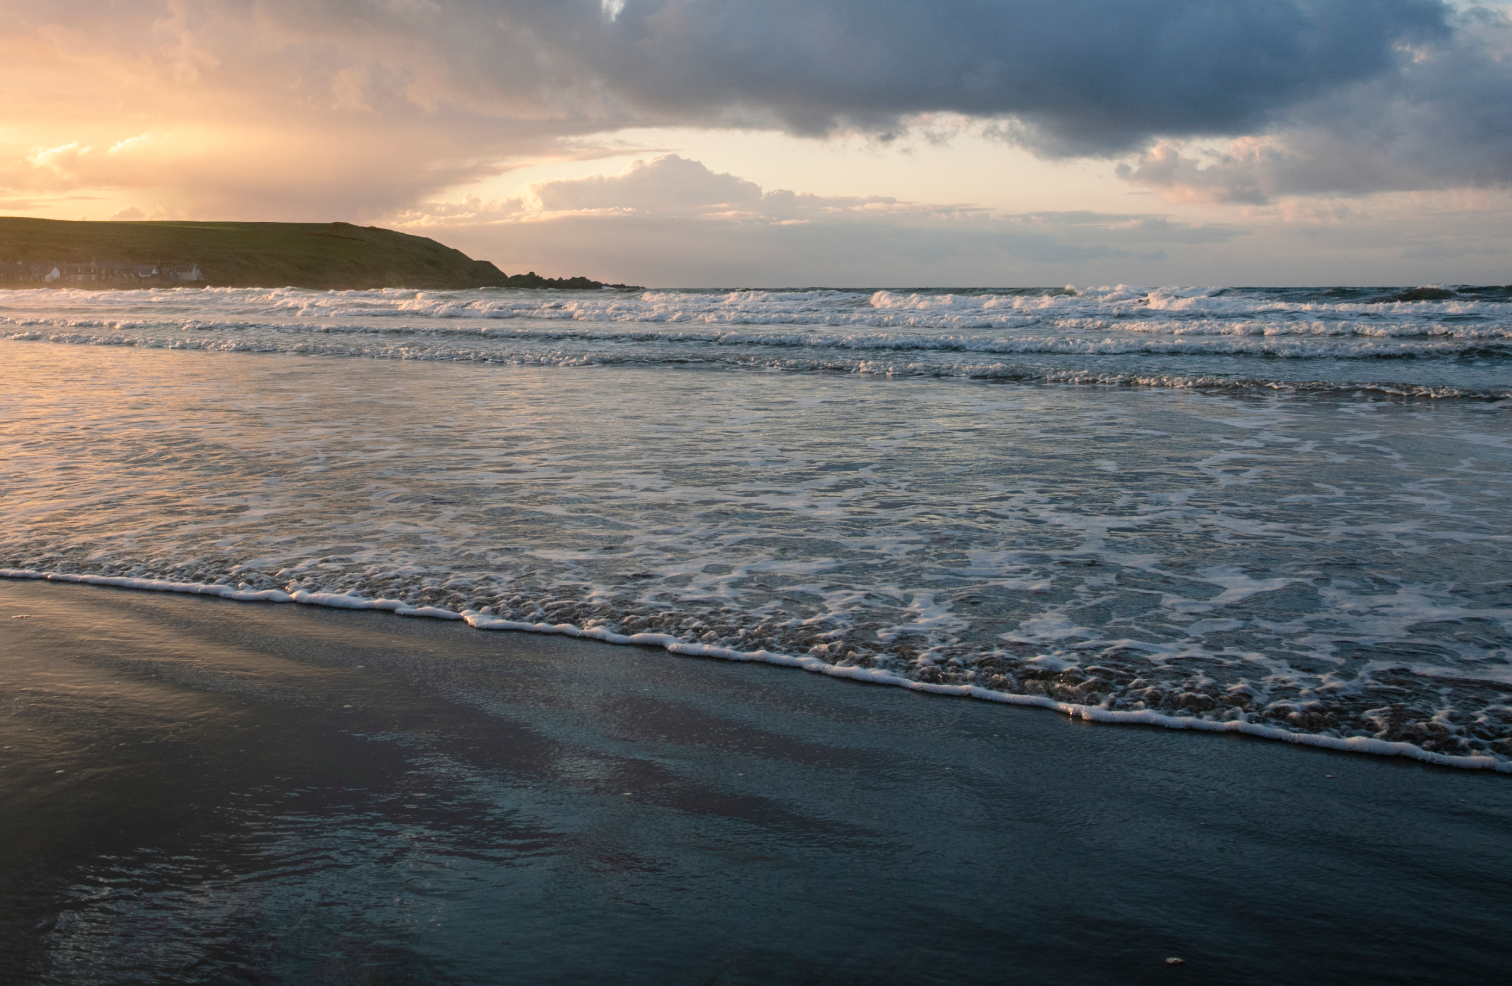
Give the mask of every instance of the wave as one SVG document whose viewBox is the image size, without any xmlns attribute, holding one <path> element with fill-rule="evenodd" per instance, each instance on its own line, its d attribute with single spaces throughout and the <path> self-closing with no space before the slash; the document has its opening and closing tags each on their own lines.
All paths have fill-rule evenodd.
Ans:
<svg viewBox="0 0 1512 986">
<path fill-rule="evenodd" d="M 907 687 L 1088 710 L 1093 719 L 1328 736 L 1321 745 L 1405 742 L 1437 755 L 1512 758 L 1510 613 L 1497 565 L 1507 530 L 1496 494 L 1507 474 L 1505 404 L 1450 401 L 1425 415 L 1416 398 L 1507 396 L 1506 361 L 1407 359 L 1377 363 L 1180 354 L 991 356 L 969 351 L 857 349 L 666 341 L 667 326 L 633 326 L 646 340 L 493 337 L 497 322 L 419 334 L 313 322 L 293 330 L 67 329 L 73 347 L 0 343 L 14 377 L 11 468 L 36 495 L 15 499 L 0 537 L 0 567 L 105 584 L 440 615 L 501 629 L 562 628 L 620 642 L 673 644 L 731 660 L 768 660 Z M 99 344 L 370 357 L 354 360 L 215 358 L 95 349 Z M 520 373 L 445 367 L 457 359 L 592 370 Z M 1088 388 L 962 386 L 952 378 L 1096 385 Z M 912 377 L 901 385 L 858 384 L 823 373 Z M 1260 389 L 1333 394 L 1319 400 L 1260 394 Z M 1134 393 L 1140 387 L 1208 390 L 1204 395 Z M 729 371 L 670 373 L 690 364 Z M 740 335 L 809 335 L 786 328 Z M 1379 380 L 1380 366 L 1408 379 Z"/>
<path fill-rule="evenodd" d="M 578 291 L 524 290 L 319 292 L 294 289 L 219 289 L 86 292 L 67 289 L 0 292 L 0 338 L 86 345 L 347 356 L 411 360 L 457 360 L 540 366 L 704 364 L 740 368 L 1150 386 L 1345 390 L 1439 397 L 1505 398 L 1512 390 L 1512 288 L 1322 289 L 1152 288 L 1117 286 L 1024 289 L 878 289 Z"/>
<path fill-rule="evenodd" d="M 583 627 L 569 623 L 532 623 L 499 618 L 485 612 L 410 605 L 400 600 L 365 598 L 355 594 L 299 591 L 255 590 L 211 583 L 186 583 L 155 579 L 0 569 L 0 578 L 55 581 L 140 590 L 209 596 L 240 602 L 291 603 L 341 609 L 385 611 L 404 616 L 462 621 L 479 630 L 554 634 L 602 641 L 610 644 L 658 647 L 673 654 L 798 668 L 811 673 L 939 695 L 1051 709 L 1083 721 L 1238 734 L 1331 750 L 1406 758 L 1442 766 L 1512 773 L 1512 761 L 1488 755 L 1451 755 L 1431 751 L 1409 742 L 1362 736 L 1338 736 L 1293 730 L 1250 720 L 1244 711 L 1231 719 L 1171 714 L 1149 709 L 1121 710 L 1108 707 L 1107 701 L 1096 705 L 1063 701 L 1046 695 L 1007 692 L 971 684 L 948 684 L 921 680 L 882 668 L 833 663 L 814 656 L 776 653 L 764 649 L 745 651 L 687 641 L 666 633 L 618 633 L 603 627 Z"/>
<path fill-rule="evenodd" d="M 102 329 L 116 332 L 164 329 L 186 332 L 245 331 L 371 335 L 391 334 L 476 335 L 483 337 L 558 340 L 697 342 L 728 345 L 783 345 L 816 347 L 1012 351 L 1130 351 L 1170 345 L 1180 352 L 1205 345 L 1284 353 L 1288 344 L 1356 342 L 1375 343 L 1425 341 L 1432 344 L 1419 350 L 1427 354 L 1462 343 L 1512 344 L 1512 324 L 1390 324 L 1246 320 L 1231 322 L 1175 322 L 1151 320 L 1128 325 L 1100 319 L 1035 320 L 1010 325 L 982 324 L 967 327 L 987 330 L 1039 326 L 1067 333 L 1112 333 L 1104 339 L 1066 335 L 989 336 L 941 333 L 933 334 L 830 332 L 811 330 L 800 333 L 708 331 L 664 327 L 653 321 L 626 320 L 609 327 L 528 326 L 524 327 L 460 326 L 416 321 L 401 325 L 355 321 L 318 323 L 261 320 L 188 318 L 173 320 L 133 319 L 0 317 L 0 324 L 18 328 Z M 904 322 L 893 325 L 868 323 L 864 327 L 917 329 L 926 327 Z M 841 329 L 859 324 L 829 321 L 821 325 Z"/>
<path fill-rule="evenodd" d="M 1384 380 L 1316 380 L 1209 373 L 1149 372 L 1050 367 L 1016 363 L 893 361 L 873 359 L 831 359 L 683 353 L 669 354 L 594 352 L 526 352 L 452 347 L 368 346 L 239 339 L 157 339 L 138 336 L 22 333 L 0 338 L 90 346 L 249 353 L 273 353 L 437 362 L 472 362 L 513 366 L 568 367 L 597 366 L 704 366 L 803 373 L 838 373 L 899 378 L 920 377 L 991 381 L 1210 390 L 1261 390 L 1306 393 L 1371 393 L 1385 396 L 1440 399 L 1467 398 L 1499 401 L 1512 398 L 1512 385 L 1483 387 Z M 1078 349 L 1026 348 L 1014 350 L 1020 354 L 1086 352 Z M 1156 348 L 1128 349 L 1109 347 L 1102 353 L 1173 352 Z M 1316 354 L 1344 358 L 1380 359 L 1382 354 L 1356 355 Z M 1503 359 L 1507 354 L 1496 353 L 1490 358 Z"/>
<path fill-rule="evenodd" d="M 1142 318 L 1155 311 L 1183 318 L 1196 315 L 1218 318 L 1264 316 L 1272 320 L 1298 314 L 1390 320 L 1475 316 L 1503 322 L 1512 314 L 1512 289 L 1265 289 L 1146 287 L 1118 285 L 1109 287 L 949 290 L 945 289 L 664 290 L 634 292 L 483 289 L 468 291 L 412 291 L 396 289 L 318 292 L 300 289 L 156 289 L 148 291 L 83 291 L 71 289 L 0 291 L 0 306 L 9 308 L 130 307 L 138 310 L 165 309 L 188 305 L 200 308 L 252 308 L 310 318 L 324 317 L 535 318 L 605 321 L 813 322 L 922 318 L 949 321 L 962 316 L 1012 320 L 1060 315 Z"/>
</svg>

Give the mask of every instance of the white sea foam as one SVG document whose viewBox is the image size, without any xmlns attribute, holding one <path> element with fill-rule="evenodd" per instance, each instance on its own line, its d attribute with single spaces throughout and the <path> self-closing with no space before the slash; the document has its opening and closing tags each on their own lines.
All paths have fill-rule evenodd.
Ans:
<svg viewBox="0 0 1512 986">
<path fill-rule="evenodd" d="M 688 642 L 666 633 L 621 634 L 599 627 L 584 628 L 568 623 L 556 624 L 508 620 L 468 610 L 459 613 L 439 607 L 412 607 L 396 600 L 368 600 L 350 594 L 237 590 L 221 585 L 0 569 L 0 579 L 39 579 L 145 590 L 210 596 L 245 602 L 289 602 L 334 608 L 386 611 L 405 616 L 465 621 L 479 630 L 561 635 L 621 645 L 658 647 L 678 655 L 778 665 L 865 683 L 893 686 L 932 694 L 1051 709 L 1084 721 L 1239 734 L 1332 750 L 1409 758 L 1437 765 L 1512 773 L 1512 761 L 1490 756 L 1460 756 L 1431 752 L 1411 743 L 1387 741 L 1371 737 L 1340 737 L 1307 733 L 1238 719 L 1221 721 L 1142 710 L 1132 711 L 1058 701 L 1044 696 L 1016 694 L 970 685 L 941 684 L 916 680 L 888 670 L 830 663 L 812 656 L 774 653 L 766 650 L 746 651 Z"/>
</svg>

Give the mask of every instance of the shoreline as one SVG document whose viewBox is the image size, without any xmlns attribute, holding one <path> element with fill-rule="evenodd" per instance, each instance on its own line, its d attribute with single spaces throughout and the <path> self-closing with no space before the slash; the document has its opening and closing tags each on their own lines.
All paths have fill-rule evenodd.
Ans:
<svg viewBox="0 0 1512 986">
<path fill-rule="evenodd" d="M 471 610 L 454 611 L 439 607 L 413 607 L 399 600 L 365 598 L 348 594 L 271 590 L 244 590 L 228 585 L 9 569 L 0 569 L 0 580 L 45 581 L 218 598 L 236 602 L 292 603 L 331 609 L 388 612 L 398 616 L 462 622 L 477 630 L 507 631 L 593 640 L 610 644 L 658 648 L 675 655 L 791 667 L 831 677 L 937 695 L 1049 709 L 1076 720 L 1106 724 L 1150 726 L 1170 730 L 1185 730 L 1239 735 L 1339 752 L 1411 759 L 1439 766 L 1512 774 L 1512 761 L 1486 757 L 1461 757 L 1436 753 L 1406 742 L 1395 742 L 1366 737 L 1341 737 L 1297 732 L 1238 719 L 1225 721 L 1168 715 L 1150 710 L 1119 710 L 1058 701 L 1044 696 L 1006 693 L 973 685 L 947 685 L 918 681 L 881 669 L 830 664 L 813 657 L 778 654 L 764 650 L 740 651 L 683 641 L 671 635 L 656 633 L 620 634 L 601 628 L 585 629 L 572 624 L 527 623 L 507 620 Z"/>
<path fill-rule="evenodd" d="M 1183 737 L 1170 730 L 1103 731 L 1060 715 L 1019 714 L 892 689 L 842 688 L 746 662 L 719 669 L 640 648 L 542 634 L 473 634 L 461 622 L 298 606 L 229 608 L 232 600 L 167 593 L 119 593 L 39 580 L 1 582 L 0 781 L 0 978 L 20 984 L 162 980 L 236 983 L 501 982 L 979 984 L 1011 978 L 1058 983 L 1282 982 L 1302 967 L 1315 983 L 1434 981 L 1447 967 L 1466 980 L 1494 979 L 1512 869 L 1503 849 L 1512 789 L 1465 772 L 1397 758 L 1339 757 L 1286 744 Z"/>
</svg>

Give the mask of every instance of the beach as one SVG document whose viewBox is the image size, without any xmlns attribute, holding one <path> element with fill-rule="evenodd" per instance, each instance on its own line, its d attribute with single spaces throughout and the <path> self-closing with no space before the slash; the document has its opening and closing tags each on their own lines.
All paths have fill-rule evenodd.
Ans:
<svg viewBox="0 0 1512 986">
<path fill-rule="evenodd" d="M 630 0 L 340 4 L 21 2 L 6 7 L 0 222 L 0 986 L 994 986 L 1498 984 L 1512 978 L 1512 1 L 1352 0 L 1244 4 Z"/>
<path fill-rule="evenodd" d="M 0 920 L 7 943 L 0 979 L 30 983 L 933 983 L 1494 981 L 1503 967 L 1512 761 L 1512 605 L 1506 574 L 1512 456 L 1505 291 L 1134 288 L 990 291 L 296 291 L 1 292 L 0 677 Z"/>
<path fill-rule="evenodd" d="M 6 654 L 0 810 L 7 982 L 854 983 L 1360 982 L 1494 981 L 1505 966 L 1502 933 L 1512 875 L 1505 839 L 1512 795 L 1501 775 L 1226 736 L 1090 724 L 1054 714 L 559 637 L 478 633 L 456 623 L 69 585 L 0 581 L 0 649 Z"/>
</svg>

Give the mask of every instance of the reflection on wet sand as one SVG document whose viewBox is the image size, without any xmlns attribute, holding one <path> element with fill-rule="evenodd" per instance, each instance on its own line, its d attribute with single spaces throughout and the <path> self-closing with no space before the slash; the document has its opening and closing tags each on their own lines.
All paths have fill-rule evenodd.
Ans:
<svg viewBox="0 0 1512 986">
<path fill-rule="evenodd" d="M 1193 980 L 1272 984 L 1305 967 L 1312 982 L 1419 982 L 1452 965 L 1466 981 L 1491 981 L 1512 873 L 1502 848 L 1512 797 L 1502 777 L 1187 733 L 1088 726 L 1034 710 L 958 701 L 559 638 L 474 632 L 439 622 L 50 584 L 3 582 L 0 586 L 0 932 L 7 943 L 0 969 L 6 982 L 846 982 L 999 983 L 1007 970 L 1032 982 L 1154 982 L 1175 955 Z"/>
</svg>

